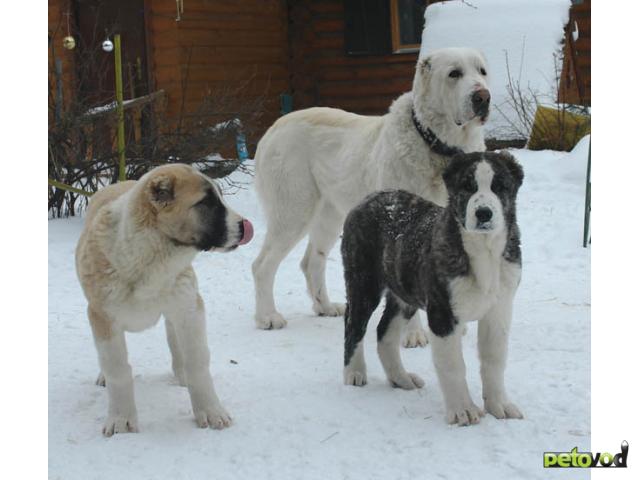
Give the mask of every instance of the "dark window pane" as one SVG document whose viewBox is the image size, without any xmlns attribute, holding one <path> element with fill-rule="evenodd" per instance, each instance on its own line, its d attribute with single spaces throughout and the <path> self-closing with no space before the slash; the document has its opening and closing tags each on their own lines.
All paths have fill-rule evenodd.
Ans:
<svg viewBox="0 0 640 480">
<path fill-rule="evenodd" d="M 386 54 L 391 52 L 390 14 L 388 0 L 344 0 L 345 22 L 345 44 L 347 53 L 353 55 L 380 54 Z"/>
<path fill-rule="evenodd" d="M 401 45 L 421 44 L 421 38 L 424 21 L 424 13 L 426 6 L 424 0 L 398 0 L 398 11 L 400 38 Z"/>
</svg>

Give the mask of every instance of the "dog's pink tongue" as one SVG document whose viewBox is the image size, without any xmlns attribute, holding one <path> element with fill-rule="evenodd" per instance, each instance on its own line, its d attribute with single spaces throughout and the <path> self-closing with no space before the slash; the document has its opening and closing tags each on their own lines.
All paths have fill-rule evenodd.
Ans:
<svg viewBox="0 0 640 480">
<path fill-rule="evenodd" d="M 243 219 L 243 235 L 239 243 L 239 245 L 243 245 L 248 243 L 252 238 L 254 233 L 253 231 L 253 227 L 250 221 L 246 219 Z"/>
</svg>

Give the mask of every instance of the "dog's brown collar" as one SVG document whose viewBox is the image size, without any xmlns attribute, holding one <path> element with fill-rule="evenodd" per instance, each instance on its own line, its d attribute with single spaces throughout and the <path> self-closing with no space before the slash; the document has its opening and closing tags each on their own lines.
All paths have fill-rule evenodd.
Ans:
<svg viewBox="0 0 640 480">
<path fill-rule="evenodd" d="M 414 108 L 412 111 L 412 118 L 414 126 L 429 148 L 437 154 L 448 157 L 450 157 L 463 152 L 460 148 L 451 146 L 441 141 L 429 127 L 423 128 L 417 119 Z"/>
</svg>

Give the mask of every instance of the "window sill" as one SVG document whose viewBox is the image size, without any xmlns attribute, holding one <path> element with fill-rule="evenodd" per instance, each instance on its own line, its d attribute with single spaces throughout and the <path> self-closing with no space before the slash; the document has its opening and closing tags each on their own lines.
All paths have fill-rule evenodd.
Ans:
<svg viewBox="0 0 640 480">
<path fill-rule="evenodd" d="M 400 54 L 417 53 L 421 50 L 419 45 L 417 46 L 412 46 L 402 47 L 397 49 L 392 52 L 394 54 Z"/>
</svg>

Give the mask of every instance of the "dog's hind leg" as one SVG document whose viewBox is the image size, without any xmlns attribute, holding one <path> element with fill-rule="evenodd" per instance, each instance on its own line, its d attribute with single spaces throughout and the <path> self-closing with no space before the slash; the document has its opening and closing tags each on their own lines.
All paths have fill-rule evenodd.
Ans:
<svg viewBox="0 0 640 480">
<path fill-rule="evenodd" d="M 172 358 L 172 370 L 180 386 L 187 386 L 184 368 L 184 358 L 180 350 L 174 327 L 171 323 L 165 319 L 165 326 L 168 344 L 169 346 Z"/>
<path fill-rule="evenodd" d="M 347 295 L 347 303 L 344 316 L 345 331 L 344 342 L 344 384 L 349 385 L 362 386 L 367 383 L 366 366 L 364 357 L 363 342 L 369 320 L 381 300 L 382 287 L 380 280 L 376 277 L 373 265 L 360 262 L 354 264 L 352 259 L 344 259 L 355 268 L 345 268 L 345 276 Z"/>
<path fill-rule="evenodd" d="M 376 302 L 370 302 L 374 299 L 365 300 L 358 298 L 354 298 L 352 302 L 348 302 L 345 309 L 344 320 L 345 326 L 344 349 L 344 381 L 345 385 L 363 386 L 367 384 L 366 365 L 364 356 L 363 341 L 370 317 L 380 300 L 379 294 Z"/>
<path fill-rule="evenodd" d="M 316 314 L 323 316 L 339 316 L 344 314 L 344 304 L 331 302 L 328 296 L 325 279 L 325 273 L 327 258 L 337 239 L 342 227 L 343 217 L 337 209 L 330 204 L 324 201 L 316 213 L 312 222 L 309 233 L 309 242 L 304 256 L 300 266 L 305 276 L 309 293 L 313 302 L 313 309 Z"/>
<path fill-rule="evenodd" d="M 393 294 L 389 293 L 387 297 L 385 309 L 377 329 L 378 344 L 377 348 L 380 359 L 388 379 L 393 386 L 408 390 L 424 387 L 424 381 L 417 375 L 413 373 L 408 373 L 403 366 L 400 355 L 400 342 L 403 331 L 406 324 L 416 312 L 416 308 L 405 306 L 401 306 Z"/>
<path fill-rule="evenodd" d="M 419 312 L 417 310 L 406 325 L 404 338 L 402 342 L 403 346 L 406 348 L 425 347 L 428 343 L 426 330 L 424 328 L 421 321 Z"/>
<path fill-rule="evenodd" d="M 286 326 L 286 320 L 276 309 L 274 298 L 274 281 L 280 263 L 305 234 L 314 215 L 319 206 L 320 194 L 310 173 L 304 162 L 286 163 L 281 156 L 273 156 L 264 164 L 266 159 L 262 158 L 257 171 L 256 184 L 267 221 L 267 231 L 260 253 L 252 265 L 255 289 L 256 308 L 255 319 L 257 327 L 263 329 L 278 329 Z"/>
<path fill-rule="evenodd" d="M 417 311 L 406 325 L 404 338 L 402 344 L 405 348 L 426 347 L 428 340 L 427 332 L 422 323 L 420 311 Z M 465 323 L 462 327 L 462 335 L 466 335 L 468 328 Z"/>
</svg>

